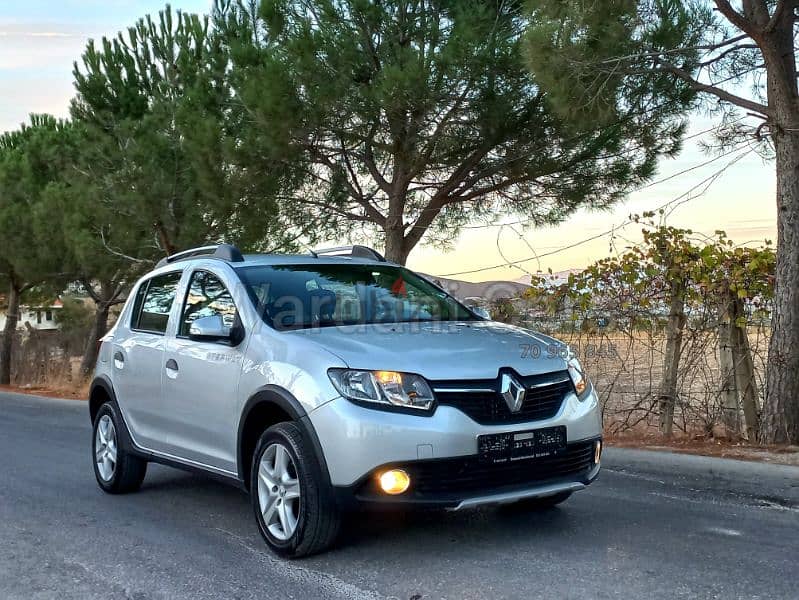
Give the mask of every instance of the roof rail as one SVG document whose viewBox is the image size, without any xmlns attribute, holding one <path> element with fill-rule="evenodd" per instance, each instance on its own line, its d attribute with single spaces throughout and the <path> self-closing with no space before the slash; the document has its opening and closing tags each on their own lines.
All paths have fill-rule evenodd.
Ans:
<svg viewBox="0 0 799 600">
<path fill-rule="evenodd" d="M 366 246 L 360 245 L 353 245 L 349 246 L 343 246 L 319 249 L 311 251 L 312 255 L 316 258 L 321 255 L 334 256 L 347 256 L 355 258 L 361 258 L 379 261 L 380 262 L 386 262 L 385 257 L 375 250 Z"/>
<path fill-rule="evenodd" d="M 173 254 L 161 259 L 155 267 L 158 268 L 174 262 L 184 260 L 198 256 L 205 256 L 231 262 L 244 262 L 243 256 L 239 249 L 234 246 L 227 244 L 219 244 L 200 247 L 190 249 Z"/>
</svg>

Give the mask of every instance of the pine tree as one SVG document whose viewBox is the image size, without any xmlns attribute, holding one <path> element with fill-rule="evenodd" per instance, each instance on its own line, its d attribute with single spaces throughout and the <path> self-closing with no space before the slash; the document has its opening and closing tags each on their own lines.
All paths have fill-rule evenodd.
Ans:
<svg viewBox="0 0 799 600">
<path fill-rule="evenodd" d="M 389 259 L 403 263 L 420 240 L 447 245 L 466 222 L 493 221 L 505 213 L 523 214 L 534 225 L 557 222 L 581 207 L 606 208 L 652 174 L 658 154 L 674 151 L 682 124 L 663 126 L 639 119 L 634 111 L 612 127 L 576 126 L 565 122 L 547 105 L 546 95 L 525 67 L 522 39 L 526 21 L 521 2 L 366 0 L 263 0 L 256 8 L 255 2 L 218 2 L 215 17 L 217 27 L 228 41 L 233 61 L 232 85 L 251 122 L 242 143 L 252 150 L 247 170 L 302 167 L 292 199 L 318 222 L 321 230 L 360 238 L 377 234 Z"/>
<path fill-rule="evenodd" d="M 32 115 L 30 124 L 0 137 L 0 274 L 7 287 L 6 318 L 0 346 L 0 384 L 10 384 L 12 341 L 18 322 L 20 305 L 26 295 L 37 287 L 45 287 L 53 292 L 68 278 L 70 266 L 64 259 L 64 249 L 59 235 L 61 215 L 46 210 L 43 200 L 49 188 L 58 181 L 75 148 L 71 126 L 48 115 Z"/>
</svg>

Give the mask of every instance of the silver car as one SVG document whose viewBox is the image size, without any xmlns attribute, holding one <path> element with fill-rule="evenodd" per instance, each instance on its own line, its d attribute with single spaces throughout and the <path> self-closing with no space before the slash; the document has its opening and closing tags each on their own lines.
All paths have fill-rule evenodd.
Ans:
<svg viewBox="0 0 799 600">
<path fill-rule="evenodd" d="M 487 504 L 524 503 L 532 508 L 553 507 L 597 478 L 601 452 L 601 420 L 596 394 L 577 360 L 566 346 L 547 336 L 489 320 L 471 310 L 426 279 L 360 245 L 299 255 L 242 255 L 235 247 L 225 245 L 195 249 L 168 257 L 136 284 L 114 328 L 104 337 L 90 394 L 95 476 L 101 488 L 110 493 L 130 492 L 140 487 L 149 461 L 213 475 L 249 490 L 258 527 L 269 548 L 293 558 L 321 551 L 333 544 L 344 512 L 364 507 L 460 509 Z"/>
</svg>

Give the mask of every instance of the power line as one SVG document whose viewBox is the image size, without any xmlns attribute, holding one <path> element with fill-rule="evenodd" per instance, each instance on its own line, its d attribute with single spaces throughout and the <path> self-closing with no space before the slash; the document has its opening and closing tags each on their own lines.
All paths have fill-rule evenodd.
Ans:
<svg viewBox="0 0 799 600">
<path fill-rule="evenodd" d="M 662 183 L 704 167 L 730 155 L 729 154 L 738 150 L 744 142 L 742 142 L 727 153 L 720 154 L 701 163 L 697 164 L 662 178 L 643 185 L 630 191 L 630 194 L 654 187 Z M 477 225 L 466 225 L 460 229 L 481 229 L 527 224 L 535 219 L 529 218 L 515 221 L 508 223 L 492 223 Z M 697 133 L 684 139 L 689 139 L 703 135 L 718 128 L 717 126 Z M 743 120 L 744 116 L 734 121 L 730 124 Z"/>
<path fill-rule="evenodd" d="M 627 219 L 621 224 L 609 230 L 558 248 L 552 251 L 521 259 L 500 264 L 463 271 L 436 275 L 438 277 L 449 277 L 482 272 L 504 267 L 515 266 L 527 262 L 558 254 L 611 234 L 635 222 L 631 219 Z M 698 183 L 685 192 L 656 208 L 653 212 L 659 212 L 677 203 L 682 204 L 688 201 L 702 196 L 710 186 L 716 180 L 729 168 L 740 160 L 754 151 L 750 146 L 716 172 Z M 730 156 L 741 150 L 740 146 L 714 159 Z M 691 193 L 704 186 L 703 190 L 695 196 L 691 197 Z"/>
</svg>

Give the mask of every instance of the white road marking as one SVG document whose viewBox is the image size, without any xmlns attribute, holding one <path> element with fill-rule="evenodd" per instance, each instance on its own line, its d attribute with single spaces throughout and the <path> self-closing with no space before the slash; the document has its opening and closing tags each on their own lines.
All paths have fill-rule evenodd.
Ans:
<svg viewBox="0 0 799 600">
<path fill-rule="evenodd" d="M 741 531 L 733 529 L 721 527 L 709 527 L 705 529 L 707 532 L 714 533 L 725 536 L 734 537 L 739 537 L 743 535 Z"/>
<path fill-rule="evenodd" d="M 250 545 L 246 539 L 232 532 L 216 527 L 216 529 L 253 554 L 261 561 L 273 566 L 282 574 L 298 583 L 315 585 L 325 592 L 325 597 L 339 597 L 351 600 L 391 600 L 396 597 L 387 597 L 373 591 L 365 590 L 329 574 L 299 566 L 296 562 L 292 562 L 278 558 L 271 554 L 265 546 L 263 550 Z"/>
</svg>

